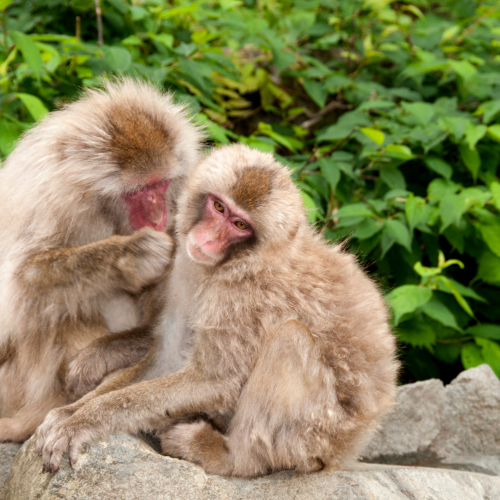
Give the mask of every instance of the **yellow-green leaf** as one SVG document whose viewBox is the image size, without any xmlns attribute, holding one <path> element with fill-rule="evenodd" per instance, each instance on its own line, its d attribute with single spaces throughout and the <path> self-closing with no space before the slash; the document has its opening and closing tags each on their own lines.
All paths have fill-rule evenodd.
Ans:
<svg viewBox="0 0 500 500">
<path fill-rule="evenodd" d="M 20 99 L 24 104 L 35 121 L 39 120 L 41 118 L 48 113 L 48 110 L 43 103 L 39 98 L 30 94 L 22 93 L 17 93 L 16 97 Z"/>
<path fill-rule="evenodd" d="M 379 130 L 372 128 L 367 127 L 363 127 L 359 129 L 363 134 L 372 140 L 378 145 L 380 145 L 384 142 L 385 138 L 385 137 L 384 133 Z"/>
</svg>

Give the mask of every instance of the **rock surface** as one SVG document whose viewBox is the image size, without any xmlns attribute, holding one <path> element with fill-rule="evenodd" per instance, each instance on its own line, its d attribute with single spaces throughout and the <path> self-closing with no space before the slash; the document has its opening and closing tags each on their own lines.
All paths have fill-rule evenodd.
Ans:
<svg viewBox="0 0 500 500">
<path fill-rule="evenodd" d="M 0 500 L 4 500 L 7 497 L 8 481 L 11 470 L 12 464 L 18 451 L 21 446 L 20 444 L 10 443 L 0 443 Z"/>
<path fill-rule="evenodd" d="M 72 471 L 65 459 L 59 472 L 51 474 L 41 473 L 42 463 L 36 452 L 33 440 L 28 441 L 23 447 L 14 464 L 10 487 L 10 500 L 53 500 L 61 498 L 75 500 L 158 500 L 162 499 L 177 500 L 221 499 L 234 500 L 314 499 L 321 500 L 421 500 L 498 500 L 500 496 L 500 478 L 482 474 L 461 472 L 452 470 L 365 464 L 360 464 L 355 470 L 343 472 L 321 472 L 303 476 L 294 476 L 292 472 L 283 472 L 252 480 L 228 479 L 207 474 L 200 468 L 187 462 L 161 456 L 139 438 L 118 434 L 105 441 L 87 447 Z"/>
<path fill-rule="evenodd" d="M 438 380 L 430 380 L 400 387 L 398 391 L 398 404 L 386 419 L 381 430 L 377 433 L 365 449 L 364 460 L 368 462 L 398 464 L 419 464 L 424 465 L 452 457 L 455 461 L 457 456 L 477 457 L 482 456 L 500 456 L 500 381 L 488 365 L 482 365 L 463 372 L 446 387 Z"/>
<path fill-rule="evenodd" d="M 24 444 L 13 463 L 8 500 L 50 500 L 54 499 L 99 500 L 205 499 L 250 499 L 387 500 L 500 500 L 500 382 L 488 365 L 484 365 L 464 372 L 445 388 L 440 380 L 430 380 L 398 388 L 398 403 L 380 431 L 369 444 L 363 460 L 385 464 L 360 463 L 354 470 L 338 472 L 321 472 L 303 476 L 294 476 L 292 472 L 284 472 L 251 480 L 229 479 L 207 474 L 200 468 L 187 462 L 161 456 L 148 444 L 139 438 L 120 434 L 86 447 L 73 470 L 65 459 L 60 470 L 54 474 L 43 474 L 41 459 L 37 454 L 32 439 Z M 5 500 L 6 478 L 18 445 L 0 445 L 0 500 Z M 401 467 L 396 464 L 426 465 L 424 467 Z"/>
</svg>

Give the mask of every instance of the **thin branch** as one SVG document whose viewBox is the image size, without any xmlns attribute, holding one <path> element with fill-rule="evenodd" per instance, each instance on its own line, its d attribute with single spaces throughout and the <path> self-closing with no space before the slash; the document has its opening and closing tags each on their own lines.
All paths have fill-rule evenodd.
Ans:
<svg viewBox="0 0 500 500">
<path fill-rule="evenodd" d="M 102 46 L 104 41 L 103 38 L 103 30 L 102 17 L 102 13 L 100 5 L 100 0 L 95 0 L 95 7 L 97 20 L 98 42 L 98 46 Z"/>
<path fill-rule="evenodd" d="M 322 119 L 324 115 L 336 109 L 352 109 L 353 106 L 337 100 L 333 100 L 322 109 L 318 112 L 314 114 L 310 113 L 307 109 L 303 112 L 310 118 L 299 125 L 304 129 L 309 129 L 317 123 Z"/>
<path fill-rule="evenodd" d="M 75 36 L 78 42 L 79 40 L 80 42 L 81 34 L 81 19 L 78 15 L 76 18 L 76 32 Z"/>
</svg>

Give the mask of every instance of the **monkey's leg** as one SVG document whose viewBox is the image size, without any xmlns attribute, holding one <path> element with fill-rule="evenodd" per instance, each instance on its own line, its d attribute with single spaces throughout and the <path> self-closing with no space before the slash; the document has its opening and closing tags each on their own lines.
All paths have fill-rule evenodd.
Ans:
<svg viewBox="0 0 500 500">
<path fill-rule="evenodd" d="M 282 325 L 264 345 L 254 368 L 242 392 L 227 437 L 221 434 L 205 421 L 175 425 L 161 436 L 163 453 L 200 464 L 207 472 L 223 475 L 254 476 L 281 469 L 294 469 L 298 472 L 312 472 L 323 468 L 325 453 L 330 449 L 328 437 L 322 433 L 322 422 L 326 409 L 325 393 L 328 376 L 310 331 L 299 321 L 288 321 Z"/>
<path fill-rule="evenodd" d="M 12 415 L 12 417 L 0 418 L 0 442 L 22 442 L 28 439 L 32 436 L 36 429 L 43 421 L 48 412 L 53 408 L 64 404 L 65 400 L 57 396 L 47 398 L 35 405 L 25 408 L 20 409 L 16 414 Z"/>
<path fill-rule="evenodd" d="M 66 377 L 66 390 L 71 394 L 79 398 L 93 390 L 107 377 L 113 373 L 133 365 L 138 362 L 153 348 L 156 340 L 154 336 L 152 327 L 139 327 L 126 331 L 107 335 L 95 340 L 88 346 L 80 351 L 70 363 Z"/>
<path fill-rule="evenodd" d="M 43 294 L 51 303 L 70 298 L 78 304 L 85 299 L 105 297 L 120 289 L 136 293 L 146 286 L 153 283 L 165 274 L 170 264 L 174 245 L 172 238 L 166 234 L 146 228 L 127 236 L 113 236 L 104 240 L 77 247 L 67 248 L 54 248 L 32 255 L 25 263 L 18 273 L 20 278 L 32 293 Z"/>
</svg>

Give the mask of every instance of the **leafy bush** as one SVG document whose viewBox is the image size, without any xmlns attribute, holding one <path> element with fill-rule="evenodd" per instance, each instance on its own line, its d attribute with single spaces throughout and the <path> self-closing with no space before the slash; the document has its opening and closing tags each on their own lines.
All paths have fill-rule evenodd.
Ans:
<svg viewBox="0 0 500 500">
<path fill-rule="evenodd" d="M 98 47 L 94 0 L 0 0 L 3 27 L 0 72 L 0 152 L 7 156 L 18 136 L 46 112 L 72 98 L 83 85 L 99 85 L 101 74 L 125 73 L 148 79 L 175 92 L 208 127 L 214 143 L 244 142 L 255 148 L 272 152 L 291 167 L 311 217 L 332 241 L 349 238 L 349 245 L 383 284 L 394 311 L 393 320 L 401 342 L 406 381 L 437 376 L 447 380 L 461 370 L 487 361 L 500 377 L 500 184 L 497 171 L 500 160 L 500 15 L 496 0 L 422 0 L 395 2 L 387 0 L 219 0 L 211 2 L 176 0 L 171 4 L 163 0 L 101 0 L 105 45 Z"/>
</svg>

